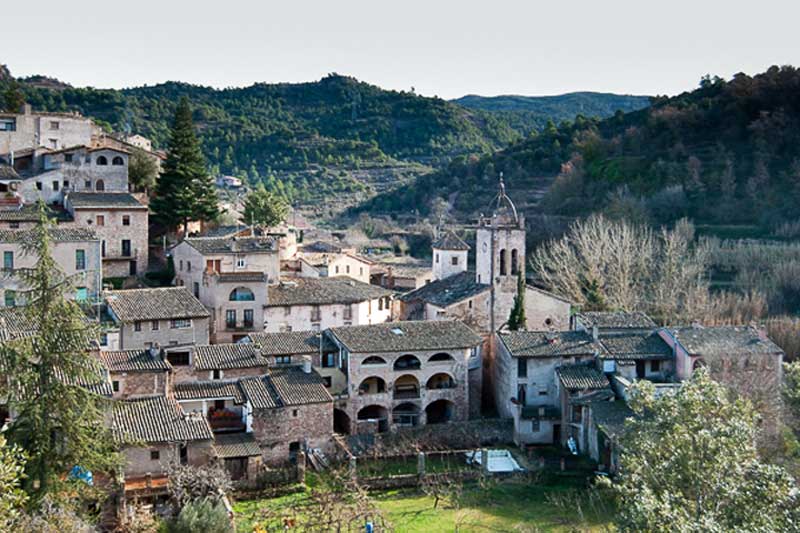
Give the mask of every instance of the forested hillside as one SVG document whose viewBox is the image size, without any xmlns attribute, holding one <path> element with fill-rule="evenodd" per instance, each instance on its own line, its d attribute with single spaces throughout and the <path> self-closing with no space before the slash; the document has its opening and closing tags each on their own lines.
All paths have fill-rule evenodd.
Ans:
<svg viewBox="0 0 800 533">
<path fill-rule="evenodd" d="M 481 209 L 487 188 L 493 187 L 502 171 L 511 190 L 523 196 L 547 178 L 555 180 L 540 207 L 552 214 L 578 216 L 602 210 L 610 215 L 662 223 L 688 214 L 699 221 L 722 223 L 756 223 L 773 229 L 800 216 L 800 71 L 793 67 L 773 67 L 764 73 L 752 77 L 740 73 L 729 80 L 705 77 L 697 90 L 674 97 L 654 99 L 651 107 L 601 120 L 580 118 L 557 127 L 551 124 L 546 130 L 489 156 L 456 158 L 447 168 L 423 177 L 392 195 L 378 196 L 364 207 L 373 211 L 402 211 L 410 205 L 430 208 L 436 196 L 450 200 L 463 215 Z"/>
<path fill-rule="evenodd" d="M 519 132 L 526 135 L 533 131 L 540 131 L 545 128 L 549 119 L 557 123 L 574 120 L 577 115 L 604 118 L 612 116 L 618 111 L 627 112 L 638 110 L 648 106 L 651 97 L 591 92 L 575 92 L 553 96 L 530 96 L 508 95 L 489 97 L 474 95 L 468 95 L 452 101 L 468 108 L 489 111 L 504 119 Z"/>
</svg>

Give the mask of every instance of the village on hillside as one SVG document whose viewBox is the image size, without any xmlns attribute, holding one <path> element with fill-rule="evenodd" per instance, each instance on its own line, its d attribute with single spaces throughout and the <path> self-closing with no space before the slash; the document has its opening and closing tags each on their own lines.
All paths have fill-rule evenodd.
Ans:
<svg viewBox="0 0 800 533">
<path fill-rule="evenodd" d="M 70 282 L 65 297 L 76 304 L 92 336 L 81 345 L 95 372 L 66 384 L 105 399 L 103 422 L 122 460 L 114 472 L 86 472 L 80 463 L 71 474 L 104 491 L 102 525 L 109 531 L 140 513 L 165 513 L 181 468 L 221 468 L 231 480 L 223 499 L 231 506 L 235 494 L 276 494 L 308 475 L 339 468 L 362 475 L 365 486 L 387 488 L 422 484 L 436 493 L 434 472 L 442 457 L 458 462 L 463 476 L 505 477 L 547 471 L 615 475 L 619 466 L 620 434 L 627 418 L 638 416 L 629 404 L 633 391 L 649 381 L 657 397 L 671 394 L 701 369 L 721 384 L 778 406 L 784 353 L 760 327 L 748 323 L 719 327 L 680 323 L 661 325 L 643 312 L 585 310 L 566 296 L 545 290 L 527 275 L 526 222 L 501 178 L 477 206 L 482 216 L 465 224 L 440 224 L 430 236 L 430 261 L 412 257 L 397 249 L 390 234 L 348 243 L 347 232 L 316 226 L 314 220 L 287 210 L 277 223 L 266 225 L 245 219 L 241 203 L 227 204 L 229 224 L 196 218 L 168 228 L 153 215 L 153 190 L 134 187 L 128 176 L 134 154 L 162 170 L 174 155 L 157 149 L 143 135 L 111 133 L 79 114 L 37 112 L 26 104 L 18 113 L 0 113 L 0 244 L 4 275 L 0 284 L 0 341 L 4 355 L 38 337 L 46 329 L 30 306 L 43 305 L 43 295 L 31 290 L 40 258 L 31 252 L 31 244 L 46 239 L 48 256 Z M 0 420 L 12 426 L 26 397 L 38 390 L 3 373 Z M 362 472 L 383 457 L 411 462 L 410 475 Z M 235 177 L 213 177 L 216 195 L 244 187 Z M 766 420 L 763 431 L 776 431 Z"/>
</svg>

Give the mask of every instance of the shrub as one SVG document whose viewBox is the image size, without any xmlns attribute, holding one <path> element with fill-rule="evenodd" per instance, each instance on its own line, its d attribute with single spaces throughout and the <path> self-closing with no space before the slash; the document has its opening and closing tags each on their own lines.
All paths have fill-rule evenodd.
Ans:
<svg viewBox="0 0 800 533">
<path fill-rule="evenodd" d="M 167 533 L 194 533 L 198 532 L 209 533 L 229 533 L 233 531 L 232 525 L 225 507 L 221 503 L 208 499 L 201 499 L 186 504 L 177 517 L 168 523 Z"/>
</svg>

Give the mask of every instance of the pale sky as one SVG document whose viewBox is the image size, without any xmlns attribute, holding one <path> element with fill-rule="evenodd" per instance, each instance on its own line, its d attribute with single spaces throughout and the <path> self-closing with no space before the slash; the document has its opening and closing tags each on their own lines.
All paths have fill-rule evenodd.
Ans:
<svg viewBox="0 0 800 533">
<path fill-rule="evenodd" d="M 331 71 L 350 75 L 382 87 L 452 98 L 472 93 L 486 95 L 508 94 L 541 95 L 587 90 L 637 94 L 675 94 L 695 87 L 706 72 L 728 78 L 736 72 L 759 73 L 774 64 L 800 64 L 800 3 L 796 0 L 670 0 L 518 0 L 397 0 L 393 1 L 313 0 L 135 0 L 127 3 L 104 0 L 39 1 L 7 0 L 1 7 L 0 63 L 6 63 L 14 75 L 46 74 L 78 86 L 123 88 L 172 80 L 220 87 L 249 85 L 255 82 L 296 82 L 317 80 Z"/>
</svg>

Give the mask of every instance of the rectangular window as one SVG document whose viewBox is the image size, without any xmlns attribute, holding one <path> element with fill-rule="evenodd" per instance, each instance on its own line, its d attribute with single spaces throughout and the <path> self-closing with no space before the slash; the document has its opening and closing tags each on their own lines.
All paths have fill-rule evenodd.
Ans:
<svg viewBox="0 0 800 533">
<path fill-rule="evenodd" d="M 78 287 L 76 290 L 76 300 L 80 302 L 85 301 L 88 299 L 88 289 L 85 287 Z"/>
<path fill-rule="evenodd" d="M 660 364 L 661 362 L 657 360 L 653 360 L 652 362 L 651 360 L 651 371 L 654 372 L 659 372 L 660 370 Z"/>
<path fill-rule="evenodd" d="M 437 252 L 435 255 L 435 263 L 439 264 L 439 255 Z"/>
<path fill-rule="evenodd" d="M 189 352 L 167 352 L 167 359 L 170 364 L 174 366 L 188 366 L 190 363 L 190 356 Z"/>
<path fill-rule="evenodd" d="M 58 191 L 59 189 L 59 185 L 60 185 L 59 181 L 55 180 L 52 182 L 52 186 L 54 191 Z"/>
<path fill-rule="evenodd" d="M 67 189 L 67 187 L 68 189 L 70 184 L 69 180 L 64 180 L 63 183 L 63 188 Z"/>
<path fill-rule="evenodd" d="M 107 333 L 101 333 L 100 336 L 100 345 L 103 346 L 107 346 L 108 344 L 108 337 Z"/>
<path fill-rule="evenodd" d="M 130 216 L 128 215 L 123 215 L 122 218 L 122 225 L 125 226 L 130 226 Z"/>
<path fill-rule="evenodd" d="M 142 330 L 142 323 L 138 321 L 137 321 L 135 322 L 134 323 L 134 331 L 139 332 Z"/>
<path fill-rule="evenodd" d="M 323 354 L 322 359 L 322 367 L 325 368 L 331 368 L 335 367 L 335 354 L 333 353 L 326 353 L 328 354 Z"/>
<path fill-rule="evenodd" d="M 321 320 L 321 311 L 320 307 L 321 306 L 316 305 L 312 306 L 311 315 L 311 321 L 313 322 L 317 322 Z"/>
<path fill-rule="evenodd" d="M 6 270 L 13 270 L 14 266 L 14 251 L 4 251 L 3 256 L 3 268 Z"/>
<path fill-rule="evenodd" d="M 119 392 L 120 388 L 120 384 L 119 381 L 115 380 L 113 381 L 112 382 L 112 388 L 113 392 Z"/>
<path fill-rule="evenodd" d="M 183 260 L 179 260 L 179 271 L 183 271 Z"/>
<path fill-rule="evenodd" d="M 8 226 L 12 229 L 19 229 L 20 225 L 19 222 L 10 222 Z"/>
<path fill-rule="evenodd" d="M 51 131 L 52 130 L 59 130 L 60 125 L 58 121 L 50 121 L 49 126 Z"/>
<path fill-rule="evenodd" d="M 221 370 L 219 369 L 213 369 L 212 372 L 212 378 L 213 380 L 217 380 L 221 379 Z"/>
<path fill-rule="evenodd" d="M 65 154 L 64 158 L 65 160 L 65 162 L 71 163 L 73 160 L 73 154 Z"/>
<path fill-rule="evenodd" d="M 199 299 L 200 295 L 200 286 L 199 282 L 193 282 L 193 293 L 195 297 Z"/>
<path fill-rule="evenodd" d="M 527 359 L 523 358 L 518 358 L 517 361 L 518 370 L 517 375 L 518 373 L 518 378 L 527 378 Z"/>
<path fill-rule="evenodd" d="M 226 326 L 228 329 L 232 329 L 236 328 L 236 322 L 237 318 L 236 314 L 236 310 L 226 310 Z"/>
<path fill-rule="evenodd" d="M 90 190 L 92 189 L 92 185 L 90 180 L 86 180 L 84 184 L 85 188 L 85 189 Z"/>
<path fill-rule="evenodd" d="M 346 320 L 352 320 L 352 314 L 353 316 L 352 309 L 352 304 L 346 304 L 344 308 L 343 315 L 343 319 Z"/>
<path fill-rule="evenodd" d="M 171 322 L 171 329 L 183 329 L 191 327 L 191 319 L 172 319 Z"/>
<path fill-rule="evenodd" d="M 10 289 L 6 289 L 4 293 L 5 307 L 16 307 L 16 295 L 15 291 Z"/>
<path fill-rule="evenodd" d="M 160 451 L 158 450 L 151 450 L 150 453 L 150 458 L 152 461 L 156 461 L 160 460 Z"/>
<path fill-rule="evenodd" d="M 160 321 L 158 320 L 155 320 L 151 321 L 151 330 L 154 331 L 158 331 L 160 328 Z"/>
<path fill-rule="evenodd" d="M 458 256 L 454 256 L 451 258 L 451 262 L 453 266 L 459 265 L 458 264 Z"/>
<path fill-rule="evenodd" d="M 284 315 L 287 316 L 291 315 L 291 310 L 292 310 L 291 306 L 286 306 L 282 309 L 284 309 Z"/>
<path fill-rule="evenodd" d="M 285 364 L 286 365 L 291 364 L 291 356 L 289 355 L 278 355 L 280 356 L 275 356 L 275 363 L 281 365 Z"/>
<path fill-rule="evenodd" d="M 126 239 L 125 239 L 121 241 L 121 248 L 122 256 L 125 257 L 129 257 L 132 255 L 131 252 L 131 241 Z"/>
<path fill-rule="evenodd" d="M 40 191 L 44 190 L 43 189 L 43 185 L 42 182 L 38 181 L 40 182 L 36 182 L 36 189 Z"/>
<path fill-rule="evenodd" d="M 323 379 L 323 383 L 326 388 L 330 388 L 332 384 L 332 380 L 331 376 L 324 376 Z"/>
<path fill-rule="evenodd" d="M 246 262 L 244 257 L 238 257 L 236 263 L 236 267 L 239 268 L 243 268 L 246 266 Z"/>
<path fill-rule="evenodd" d="M 243 319 L 244 327 L 248 328 L 252 328 L 254 324 L 254 311 L 251 309 L 247 309 L 243 312 L 244 314 Z"/>
<path fill-rule="evenodd" d="M 99 226 L 104 226 L 104 223 L 105 219 L 104 215 L 97 215 L 96 218 L 96 225 Z"/>
<path fill-rule="evenodd" d="M 350 274 L 350 265 L 346 265 L 346 273 L 349 274 Z"/>
<path fill-rule="evenodd" d="M 339 274 L 339 267 L 337 264 L 335 267 L 335 273 L 338 274 Z"/>
<path fill-rule="evenodd" d="M 81 249 L 76 250 L 75 262 L 75 266 L 76 270 L 81 271 L 86 269 L 86 257 L 85 250 Z"/>
<path fill-rule="evenodd" d="M 191 261 L 187 261 L 187 272 L 191 272 Z"/>
</svg>

